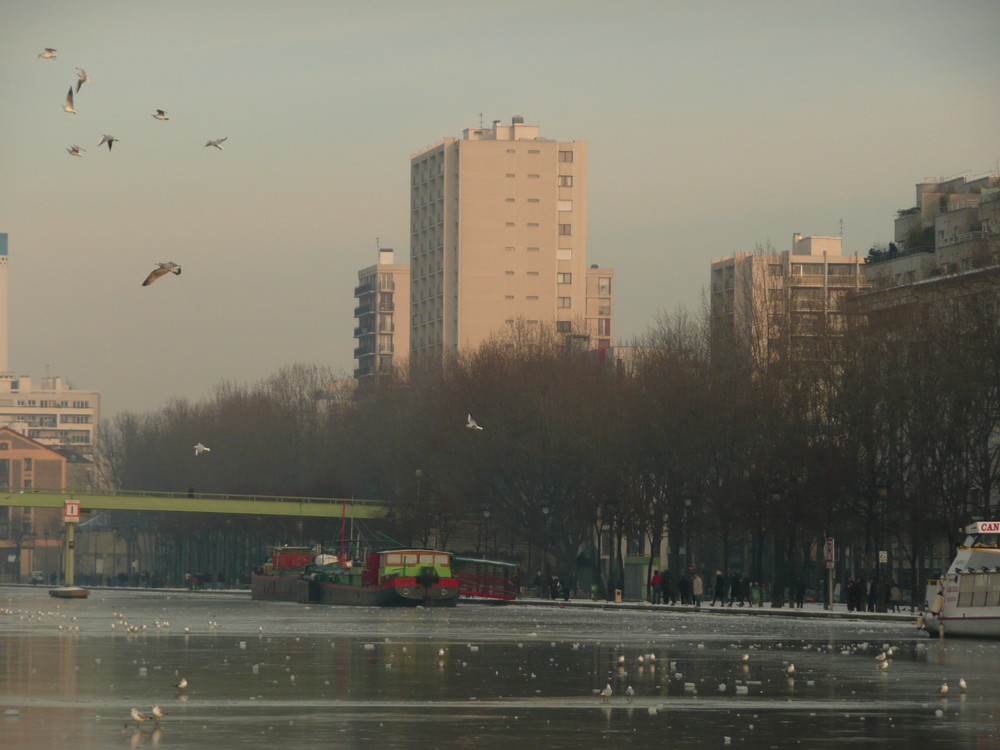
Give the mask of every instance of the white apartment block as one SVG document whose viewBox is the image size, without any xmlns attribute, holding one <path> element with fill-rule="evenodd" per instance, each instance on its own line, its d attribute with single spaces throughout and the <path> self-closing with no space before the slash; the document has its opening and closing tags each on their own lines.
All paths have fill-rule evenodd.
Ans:
<svg viewBox="0 0 1000 750">
<path fill-rule="evenodd" d="M 823 355 L 818 349 L 821 333 L 844 330 L 843 304 L 847 296 L 869 288 L 861 272 L 865 260 L 856 254 L 847 255 L 842 252 L 842 237 L 805 236 L 795 233 L 791 249 L 775 253 L 740 253 L 711 261 L 711 314 L 715 331 L 723 336 L 717 341 L 732 340 L 734 344 L 752 347 L 758 362 L 772 361 L 779 354 L 775 346 L 789 346 L 787 354 L 793 358 L 810 360 Z"/>
<path fill-rule="evenodd" d="M 1000 177 L 996 173 L 969 179 L 964 176 L 916 184 L 916 206 L 898 211 L 894 226 L 894 242 L 885 250 L 872 250 L 866 259 L 865 276 L 877 292 L 948 276 L 1000 265 Z"/>
<path fill-rule="evenodd" d="M 548 324 L 567 336 L 586 337 L 590 348 L 611 346 L 613 330 L 613 271 L 587 265 L 587 144 L 583 141 L 559 142 L 539 136 L 539 126 L 525 124 L 522 117 L 513 117 L 510 126 L 494 121 L 491 127 L 467 128 L 461 138 L 448 137 L 411 158 L 411 262 L 410 337 L 411 364 L 439 363 L 463 350 L 474 349 L 496 332 L 520 319 L 530 324 Z"/>
<path fill-rule="evenodd" d="M 357 365 L 353 376 L 359 380 L 392 373 L 397 368 L 405 367 L 409 350 L 410 324 L 410 265 L 394 263 L 394 251 L 390 248 L 379 248 L 379 262 L 358 272 L 358 286 L 354 289 L 358 304 L 354 312 L 358 322 L 353 335 L 358 341 L 354 353 Z"/>
</svg>

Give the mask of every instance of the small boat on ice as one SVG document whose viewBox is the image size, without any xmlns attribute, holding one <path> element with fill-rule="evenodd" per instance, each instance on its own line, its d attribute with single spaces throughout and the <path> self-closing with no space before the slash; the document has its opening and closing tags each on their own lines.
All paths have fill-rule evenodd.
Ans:
<svg viewBox="0 0 1000 750">
<path fill-rule="evenodd" d="M 1000 638 L 1000 521 L 976 521 L 965 528 L 966 538 L 945 574 L 939 579 L 928 582 L 925 605 L 918 625 L 932 635 L 957 636 L 988 638 Z"/>
</svg>

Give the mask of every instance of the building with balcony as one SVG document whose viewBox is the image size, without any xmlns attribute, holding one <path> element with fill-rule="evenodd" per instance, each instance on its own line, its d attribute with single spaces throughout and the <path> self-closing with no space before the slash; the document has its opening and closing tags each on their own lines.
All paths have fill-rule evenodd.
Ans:
<svg viewBox="0 0 1000 750">
<path fill-rule="evenodd" d="M 791 249 L 775 253 L 739 253 L 711 261 L 710 308 L 715 346 L 743 346 L 761 364 L 782 357 L 808 361 L 824 356 L 820 350 L 822 334 L 844 330 L 844 302 L 847 296 L 866 290 L 868 285 L 862 274 L 863 257 L 843 254 L 841 237 L 803 236 L 795 233 Z"/>
<path fill-rule="evenodd" d="M 448 137 L 411 158 L 411 266 L 410 339 L 411 365 L 431 365 L 463 351 L 476 348 L 496 332 L 522 319 L 529 325 L 549 325 L 565 336 L 584 337 L 591 348 L 611 346 L 613 331 L 614 271 L 587 264 L 587 144 L 583 141 L 559 142 L 540 136 L 539 127 L 514 116 L 509 126 L 495 120 L 491 127 L 467 128 L 461 138 Z"/>
<path fill-rule="evenodd" d="M 916 206 L 898 211 L 894 227 L 894 240 L 887 249 L 873 248 L 868 254 L 864 271 L 865 277 L 875 291 L 885 291 L 893 288 L 1000 265 L 1000 176 L 994 173 L 969 179 L 964 176 L 916 184 Z"/>
<path fill-rule="evenodd" d="M 358 363 L 353 375 L 360 381 L 392 373 L 395 368 L 405 367 L 409 350 L 410 265 L 394 263 L 394 251 L 390 248 L 380 248 L 378 263 L 358 271 L 358 283 L 354 295 L 358 303 L 354 311 L 357 323 L 354 333 L 357 344 L 353 354 Z"/>
</svg>

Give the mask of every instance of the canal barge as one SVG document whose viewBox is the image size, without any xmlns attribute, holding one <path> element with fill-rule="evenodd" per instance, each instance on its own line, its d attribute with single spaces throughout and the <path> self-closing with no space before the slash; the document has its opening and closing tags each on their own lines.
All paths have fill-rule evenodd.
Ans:
<svg viewBox="0 0 1000 750">
<path fill-rule="evenodd" d="M 306 547 L 285 547 L 275 547 L 268 562 L 252 571 L 251 592 L 253 600 L 368 606 L 453 606 L 458 602 L 460 586 L 451 569 L 452 556 L 449 552 L 427 549 L 394 549 L 369 552 L 359 561 L 343 554 L 323 554 Z"/>
<path fill-rule="evenodd" d="M 1000 638 L 1000 521 L 976 521 L 965 528 L 965 541 L 959 547 L 952 563 L 940 579 L 928 582 L 924 607 L 918 625 L 932 635 L 990 638 Z"/>
</svg>

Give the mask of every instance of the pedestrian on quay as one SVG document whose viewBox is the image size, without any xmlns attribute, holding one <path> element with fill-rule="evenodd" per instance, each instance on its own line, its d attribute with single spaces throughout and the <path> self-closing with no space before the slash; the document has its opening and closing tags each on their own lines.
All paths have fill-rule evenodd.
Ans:
<svg viewBox="0 0 1000 750">
<path fill-rule="evenodd" d="M 735 601 L 739 600 L 740 607 L 744 605 L 741 596 L 741 588 L 739 574 L 735 571 L 731 573 L 729 584 L 729 599 L 728 606 L 732 607 Z"/>
<path fill-rule="evenodd" d="M 558 598 L 559 590 L 559 586 L 560 586 L 558 577 L 554 574 L 550 574 L 549 587 L 549 592 L 551 600 L 555 600 Z"/>
<path fill-rule="evenodd" d="M 721 570 L 717 570 L 715 576 L 715 581 L 713 591 L 713 598 L 710 606 L 715 606 L 717 599 L 722 607 L 725 605 L 725 579 L 722 574 Z"/>
<path fill-rule="evenodd" d="M 700 607 L 704 590 L 703 578 L 696 572 L 691 577 L 691 584 L 692 601 L 696 607 Z"/>
<path fill-rule="evenodd" d="M 752 606 L 751 589 L 751 583 L 748 573 L 744 573 L 740 582 L 740 606 L 743 606 L 745 601 L 750 606 Z"/>
<path fill-rule="evenodd" d="M 573 586 L 573 578 L 567 574 L 560 581 L 561 592 L 563 600 L 568 602 L 570 599 Z"/>
<path fill-rule="evenodd" d="M 661 579 L 661 587 L 663 604 L 676 604 L 676 594 L 671 573 L 668 571 L 663 571 Z"/>
<path fill-rule="evenodd" d="M 690 604 L 690 580 L 686 573 L 681 572 L 677 582 L 677 586 L 679 598 L 682 605 Z"/>
<path fill-rule="evenodd" d="M 544 599 L 545 597 L 545 583 L 541 571 L 538 571 L 534 580 L 534 584 L 536 588 L 536 594 L 537 598 Z"/>
<path fill-rule="evenodd" d="M 662 591 L 662 576 L 658 570 L 654 570 L 650 580 L 650 585 L 652 596 L 652 604 L 659 604 L 663 602 Z"/>
<path fill-rule="evenodd" d="M 795 589 L 795 607 L 800 609 L 803 608 L 805 596 L 806 588 L 805 582 L 801 576 L 796 578 Z"/>
</svg>

